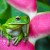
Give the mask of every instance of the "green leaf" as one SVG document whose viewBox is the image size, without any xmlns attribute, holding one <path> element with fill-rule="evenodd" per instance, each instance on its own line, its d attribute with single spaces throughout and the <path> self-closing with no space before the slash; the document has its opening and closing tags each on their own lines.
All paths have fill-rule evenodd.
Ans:
<svg viewBox="0 0 50 50">
<path fill-rule="evenodd" d="M 22 12 L 18 10 L 11 6 L 11 17 L 20 16 L 22 16 L 27 15 Z"/>
<path fill-rule="evenodd" d="M 38 0 L 36 1 L 42 2 L 42 3 L 47 5 L 50 6 L 50 0 Z"/>
<path fill-rule="evenodd" d="M 50 11 L 50 6 L 41 2 L 37 1 L 37 11 L 40 12 L 45 12 Z"/>
<path fill-rule="evenodd" d="M 10 17 L 21 16 L 27 15 L 25 14 L 11 6 L 12 5 L 7 4 L 6 0 L 0 0 L 0 24 L 4 24 Z M 1 3 L 2 3 L 2 4 L 1 5 Z"/>
<path fill-rule="evenodd" d="M 6 0 L 0 0 L 0 23 L 2 24 L 6 22 L 6 21 L 10 16 L 9 17 L 10 13 L 9 10 L 10 12 L 10 7 L 7 3 Z"/>
</svg>

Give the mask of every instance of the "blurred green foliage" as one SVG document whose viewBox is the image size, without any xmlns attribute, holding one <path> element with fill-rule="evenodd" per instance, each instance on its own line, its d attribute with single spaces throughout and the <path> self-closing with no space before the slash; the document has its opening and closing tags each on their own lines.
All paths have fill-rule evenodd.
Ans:
<svg viewBox="0 0 50 50">
<path fill-rule="evenodd" d="M 40 12 L 45 12 L 50 11 L 50 0 L 37 0 L 37 11 Z"/>
<path fill-rule="evenodd" d="M 26 14 L 18 10 L 11 6 L 11 17 L 19 16 L 23 16 L 26 15 Z"/>
<path fill-rule="evenodd" d="M 9 5 L 6 1 L 7 0 L 0 0 L 0 24 L 4 24 L 9 18 L 14 17 L 18 15 L 22 16 L 25 15 L 25 14 L 19 11 L 13 7 Z"/>
<path fill-rule="evenodd" d="M 7 3 L 6 0 L 0 0 L 0 24 L 2 24 L 6 22 L 6 21 L 10 16 L 9 17 L 10 13 L 10 7 Z"/>
<path fill-rule="evenodd" d="M 50 6 L 50 0 L 36 0 L 39 1 Z"/>
</svg>

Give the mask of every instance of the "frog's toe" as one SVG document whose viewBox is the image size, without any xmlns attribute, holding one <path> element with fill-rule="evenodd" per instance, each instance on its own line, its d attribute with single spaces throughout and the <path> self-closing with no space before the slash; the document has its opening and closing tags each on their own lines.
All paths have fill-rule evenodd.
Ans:
<svg viewBox="0 0 50 50">
<path fill-rule="evenodd" d="M 17 38 L 15 37 L 13 37 L 12 40 L 12 42 Z"/>
<path fill-rule="evenodd" d="M 12 43 L 15 44 L 17 40 L 17 38 L 12 38 Z"/>
<path fill-rule="evenodd" d="M 20 39 L 18 39 L 15 44 L 16 45 L 22 40 Z"/>
</svg>

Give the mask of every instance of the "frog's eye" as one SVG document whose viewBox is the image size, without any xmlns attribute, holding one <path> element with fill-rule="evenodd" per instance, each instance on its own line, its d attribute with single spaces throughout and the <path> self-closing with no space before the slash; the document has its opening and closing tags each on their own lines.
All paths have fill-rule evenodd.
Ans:
<svg viewBox="0 0 50 50">
<path fill-rule="evenodd" d="M 20 17 L 18 16 L 17 15 L 16 20 L 20 20 Z"/>
</svg>

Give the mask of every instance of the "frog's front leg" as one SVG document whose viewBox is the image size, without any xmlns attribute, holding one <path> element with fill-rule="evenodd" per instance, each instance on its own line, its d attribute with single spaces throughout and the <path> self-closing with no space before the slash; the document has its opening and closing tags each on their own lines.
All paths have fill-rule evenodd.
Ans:
<svg viewBox="0 0 50 50">
<path fill-rule="evenodd" d="M 12 39 L 13 45 L 17 45 L 23 38 L 23 33 L 20 33 L 20 34 Z"/>
<path fill-rule="evenodd" d="M 22 29 L 22 30 L 24 34 L 24 41 L 25 43 L 28 39 L 29 28 L 29 24 L 28 24 L 24 25 L 24 27 Z"/>
<path fill-rule="evenodd" d="M 10 45 L 10 41 L 12 37 L 8 34 L 5 27 L 3 26 L 2 25 L 3 36 L 7 38 L 8 42 L 7 43 L 8 47 Z"/>
</svg>

